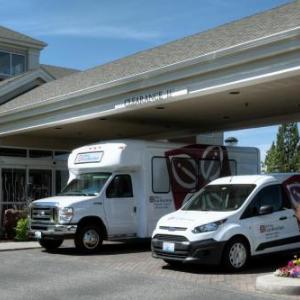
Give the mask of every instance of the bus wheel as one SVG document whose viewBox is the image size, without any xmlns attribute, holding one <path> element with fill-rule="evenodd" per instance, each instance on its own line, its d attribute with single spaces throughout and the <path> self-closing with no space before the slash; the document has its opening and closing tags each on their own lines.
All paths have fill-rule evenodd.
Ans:
<svg viewBox="0 0 300 300">
<path fill-rule="evenodd" d="M 81 228 L 80 227 L 78 231 L 75 238 L 75 244 L 76 248 L 80 250 L 88 253 L 92 253 L 97 251 L 101 248 L 103 240 L 103 236 L 101 230 L 97 227 L 93 225 L 86 225 Z"/>
<path fill-rule="evenodd" d="M 62 242 L 63 244 L 63 239 L 43 239 L 43 238 L 39 240 L 39 244 L 48 251 L 54 250 L 61 246 Z"/>
</svg>

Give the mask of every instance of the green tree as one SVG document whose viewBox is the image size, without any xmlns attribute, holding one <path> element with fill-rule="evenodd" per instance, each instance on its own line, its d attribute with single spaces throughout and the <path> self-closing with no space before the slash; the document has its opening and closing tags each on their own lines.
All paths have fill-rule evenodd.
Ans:
<svg viewBox="0 0 300 300">
<path fill-rule="evenodd" d="M 273 172 L 278 172 L 278 168 L 277 161 L 278 161 L 277 156 L 277 150 L 274 142 L 273 142 L 270 148 L 267 152 L 264 164 L 264 166 L 266 169 L 266 170 L 268 173 Z"/>
<path fill-rule="evenodd" d="M 267 153 L 265 161 L 266 172 L 294 172 L 300 170 L 300 156 L 299 135 L 297 123 L 289 123 L 283 124 L 279 127 L 275 144 L 274 141 Z"/>
</svg>

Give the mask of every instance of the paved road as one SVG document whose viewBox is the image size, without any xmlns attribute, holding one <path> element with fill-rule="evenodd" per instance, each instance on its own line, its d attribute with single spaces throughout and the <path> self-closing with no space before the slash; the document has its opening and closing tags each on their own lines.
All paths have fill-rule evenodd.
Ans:
<svg viewBox="0 0 300 300">
<path fill-rule="evenodd" d="M 221 299 L 227 300 L 273 299 L 296 299 L 298 298 L 263 294 L 255 292 L 255 280 L 256 276 L 272 271 L 278 265 L 285 262 L 286 258 L 280 258 L 275 265 L 273 259 L 255 261 L 249 269 L 242 274 L 225 274 L 221 269 L 195 266 L 172 269 L 160 260 L 153 259 L 149 251 L 149 245 L 144 243 L 136 244 L 105 244 L 102 252 L 94 255 L 83 255 L 75 250 L 69 242 L 54 253 L 48 253 L 40 249 L 0 252 L 0 300 L 28 299 L 46 299 L 53 300 L 70 299 L 74 300 L 81 299 L 87 300 L 92 299 L 196 299 L 211 300 Z"/>
</svg>

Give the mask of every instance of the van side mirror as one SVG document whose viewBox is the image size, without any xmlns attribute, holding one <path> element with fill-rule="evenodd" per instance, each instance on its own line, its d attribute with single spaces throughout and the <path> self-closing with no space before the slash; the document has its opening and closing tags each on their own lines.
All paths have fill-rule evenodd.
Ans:
<svg viewBox="0 0 300 300">
<path fill-rule="evenodd" d="M 264 205 L 266 206 L 261 206 L 259 209 L 259 215 L 263 215 L 270 214 L 273 212 L 273 206 L 271 205 Z"/>
</svg>

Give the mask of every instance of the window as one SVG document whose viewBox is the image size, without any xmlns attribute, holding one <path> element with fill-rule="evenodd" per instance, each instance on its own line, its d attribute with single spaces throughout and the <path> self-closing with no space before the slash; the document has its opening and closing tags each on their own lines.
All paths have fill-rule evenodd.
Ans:
<svg viewBox="0 0 300 300">
<path fill-rule="evenodd" d="M 153 157 L 152 162 L 152 189 L 154 193 L 168 193 L 170 190 L 170 183 L 168 170 L 167 163 L 167 158 L 165 157 Z"/>
<path fill-rule="evenodd" d="M 113 178 L 113 179 L 107 189 L 106 194 L 107 198 L 124 198 L 133 197 L 132 186 L 131 177 L 128 175 L 118 175 Z"/>
<path fill-rule="evenodd" d="M 12 57 L 11 70 L 11 75 L 17 75 L 23 73 L 25 70 L 25 57 L 23 55 L 13 54 L 10 56 Z"/>
<path fill-rule="evenodd" d="M 77 175 L 72 181 L 68 183 L 69 184 L 65 187 L 60 195 L 69 196 L 96 196 L 101 191 L 111 174 L 109 173 L 104 173 L 101 172 L 97 173 L 86 173 Z"/>
<path fill-rule="evenodd" d="M 29 150 L 29 157 L 32 158 L 48 159 L 52 159 L 52 151 L 40 150 Z"/>
<path fill-rule="evenodd" d="M 69 172 L 66 170 L 57 170 L 56 173 L 56 183 L 55 181 L 56 192 L 57 194 L 60 193 L 67 184 L 69 175 Z"/>
<path fill-rule="evenodd" d="M 29 182 L 28 191 L 28 198 L 30 201 L 45 198 L 51 196 L 52 186 L 52 171 L 50 170 L 35 170 L 31 169 L 30 171 L 29 169 L 29 175 L 28 184 Z"/>
<path fill-rule="evenodd" d="M 237 210 L 246 200 L 255 187 L 255 185 L 241 184 L 235 184 L 233 185 L 208 185 L 203 188 L 200 193 L 190 199 L 187 203 L 181 210 L 204 211 L 230 211 Z"/>
<path fill-rule="evenodd" d="M 17 157 L 25 157 L 27 156 L 27 152 L 26 149 L 11 148 L 7 148 L 3 147 L 4 148 L 0 148 L 0 156 Z"/>
<path fill-rule="evenodd" d="M 278 211 L 283 209 L 284 208 L 288 208 L 289 205 L 285 195 L 283 192 L 281 185 L 272 185 L 264 188 L 258 193 L 249 205 L 245 211 L 241 218 L 247 218 L 259 215 L 259 211 L 260 207 L 268 205 L 270 205 L 273 207 L 273 211 Z"/>
<path fill-rule="evenodd" d="M 10 75 L 10 53 L 0 52 L 0 74 L 9 75 Z"/>
<path fill-rule="evenodd" d="M 5 75 L 17 75 L 22 73 L 25 72 L 25 56 L 23 55 L 0 51 L 0 74 Z"/>
<path fill-rule="evenodd" d="M 63 160 L 67 160 L 70 154 L 70 152 L 66 151 L 55 151 L 54 154 L 54 159 L 58 161 Z"/>
<path fill-rule="evenodd" d="M 2 169 L 2 202 L 8 202 L 12 203 L 19 202 L 24 202 L 25 205 L 26 197 L 26 173 L 25 169 L 4 168 L 6 169 Z"/>
</svg>

